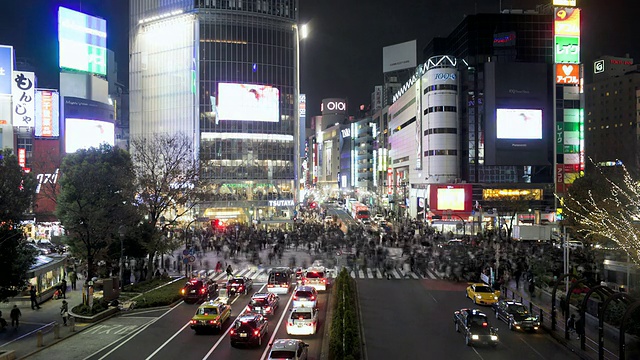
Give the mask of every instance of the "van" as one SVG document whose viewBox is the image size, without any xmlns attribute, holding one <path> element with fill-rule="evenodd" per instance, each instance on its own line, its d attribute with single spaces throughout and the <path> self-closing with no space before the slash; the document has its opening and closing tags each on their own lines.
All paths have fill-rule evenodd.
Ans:
<svg viewBox="0 0 640 360">
<path fill-rule="evenodd" d="M 290 291 L 291 285 L 292 271 L 288 268 L 284 268 L 274 268 L 269 271 L 267 282 L 267 291 L 271 293 L 278 294 L 286 294 Z"/>
<path fill-rule="evenodd" d="M 327 280 L 325 268 L 323 267 L 311 267 L 306 270 L 303 277 L 302 282 L 303 285 L 309 286 L 314 288 L 318 291 L 326 291 Z"/>
</svg>

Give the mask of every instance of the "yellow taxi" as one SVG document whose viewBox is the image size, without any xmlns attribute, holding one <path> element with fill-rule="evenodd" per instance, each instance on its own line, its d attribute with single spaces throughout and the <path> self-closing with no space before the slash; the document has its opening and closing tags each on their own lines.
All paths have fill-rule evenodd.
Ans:
<svg viewBox="0 0 640 360">
<path fill-rule="evenodd" d="M 232 310 L 231 311 L 231 306 L 213 301 L 209 301 L 200 305 L 190 322 L 190 327 L 195 330 L 195 333 L 198 334 L 206 330 L 221 330 L 224 322 L 230 318 Z"/>
<path fill-rule="evenodd" d="M 500 295 L 500 291 L 494 290 L 486 284 L 482 283 L 471 283 L 466 290 L 466 297 L 471 299 L 475 304 L 480 305 L 492 305 L 495 303 L 497 303 Z"/>
</svg>

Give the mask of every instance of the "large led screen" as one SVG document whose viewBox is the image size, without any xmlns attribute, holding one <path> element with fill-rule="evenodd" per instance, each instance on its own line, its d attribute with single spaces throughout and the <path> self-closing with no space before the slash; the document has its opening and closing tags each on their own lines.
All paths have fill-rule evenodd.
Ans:
<svg viewBox="0 0 640 360">
<path fill-rule="evenodd" d="M 273 87 L 264 85 L 225 83 L 218 83 L 218 104 L 217 109 L 220 120 L 254 121 L 269 122 L 279 122 L 279 90 Z"/>
<path fill-rule="evenodd" d="M 542 110 L 538 109 L 499 109 L 496 110 L 496 123 L 497 139 L 542 139 Z"/>
<path fill-rule="evenodd" d="M 465 206 L 465 188 L 438 188 L 437 191 L 437 205 L 436 210 L 447 210 L 460 211 L 464 210 Z"/>
<path fill-rule="evenodd" d="M 65 153 L 73 153 L 81 149 L 87 149 L 91 147 L 97 147 L 104 143 L 113 146 L 115 137 L 114 124 L 110 122 L 95 120 L 67 118 L 65 121 Z"/>
<path fill-rule="evenodd" d="M 107 43 L 106 20 L 91 16 L 86 14 L 62 7 L 60 7 L 58 15 L 59 59 L 59 64 L 60 68 L 82 71 L 102 75 L 106 75 L 107 67 Z"/>
</svg>

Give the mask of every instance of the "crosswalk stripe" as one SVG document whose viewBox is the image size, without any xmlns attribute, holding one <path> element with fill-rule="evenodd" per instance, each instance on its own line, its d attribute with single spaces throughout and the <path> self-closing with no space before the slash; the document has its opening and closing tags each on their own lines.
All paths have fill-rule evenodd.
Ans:
<svg viewBox="0 0 640 360">
<path fill-rule="evenodd" d="M 350 275 L 352 278 L 356 278 L 354 271 L 352 271 L 351 270 Z"/>
<path fill-rule="evenodd" d="M 368 278 L 372 278 L 373 276 L 372 272 L 370 268 L 367 268 L 367 276 Z"/>
<path fill-rule="evenodd" d="M 391 272 L 391 274 L 394 278 L 398 279 L 401 278 L 401 275 L 399 274 L 397 269 L 393 269 Z"/>
<path fill-rule="evenodd" d="M 430 269 L 427 269 L 427 273 L 431 279 L 437 279 L 437 278 Z"/>
<path fill-rule="evenodd" d="M 418 275 L 417 275 L 413 272 L 409 272 L 408 275 L 414 279 L 419 279 Z"/>
<path fill-rule="evenodd" d="M 377 278 L 382 278 L 383 276 L 381 271 L 379 270 L 381 269 L 376 268 L 376 272 Z"/>
<path fill-rule="evenodd" d="M 361 270 L 359 270 L 358 273 L 359 278 L 364 278 L 364 272 Z"/>
</svg>

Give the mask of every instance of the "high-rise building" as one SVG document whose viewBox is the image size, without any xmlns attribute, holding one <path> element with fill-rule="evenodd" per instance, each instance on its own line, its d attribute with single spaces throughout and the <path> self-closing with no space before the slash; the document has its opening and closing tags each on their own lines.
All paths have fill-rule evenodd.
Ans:
<svg viewBox="0 0 640 360">
<path fill-rule="evenodd" d="M 531 10 L 505 10 L 500 13 L 469 15 L 445 38 L 434 38 L 424 49 L 422 63 L 416 68 L 413 76 L 394 96 L 388 114 L 389 132 L 389 163 L 387 171 L 387 191 L 395 204 L 390 207 L 400 215 L 429 217 L 433 214 L 444 220 L 462 221 L 462 226 L 474 231 L 473 223 L 483 221 L 481 207 L 500 201 L 501 196 L 512 201 L 520 198 L 529 205 L 532 213 L 527 215 L 540 221 L 554 220 L 555 126 L 554 22 L 553 9 L 550 5 Z"/>
<path fill-rule="evenodd" d="M 298 0 L 248 1 L 183 0 L 163 1 L 133 0 L 130 7 L 130 132 L 132 137 L 162 133 L 171 134 L 180 132 L 192 137 L 195 151 L 201 165 L 201 178 L 206 184 L 209 201 L 200 207 L 199 215 L 211 218 L 249 220 L 254 212 L 267 221 L 290 221 L 293 214 L 294 196 L 296 192 L 297 144 L 299 140 L 298 31 Z"/>
<path fill-rule="evenodd" d="M 589 70 L 593 72 L 593 82 L 585 85 L 585 137 L 586 157 L 591 159 L 600 166 L 618 166 L 623 164 L 635 174 L 640 170 L 640 158 L 639 154 L 640 146 L 640 113 L 638 109 L 640 102 L 636 93 L 640 87 L 640 67 L 633 64 L 633 60 L 627 56 L 623 57 L 604 56 L 595 60 Z M 591 164 L 587 160 L 587 168 Z"/>
</svg>

